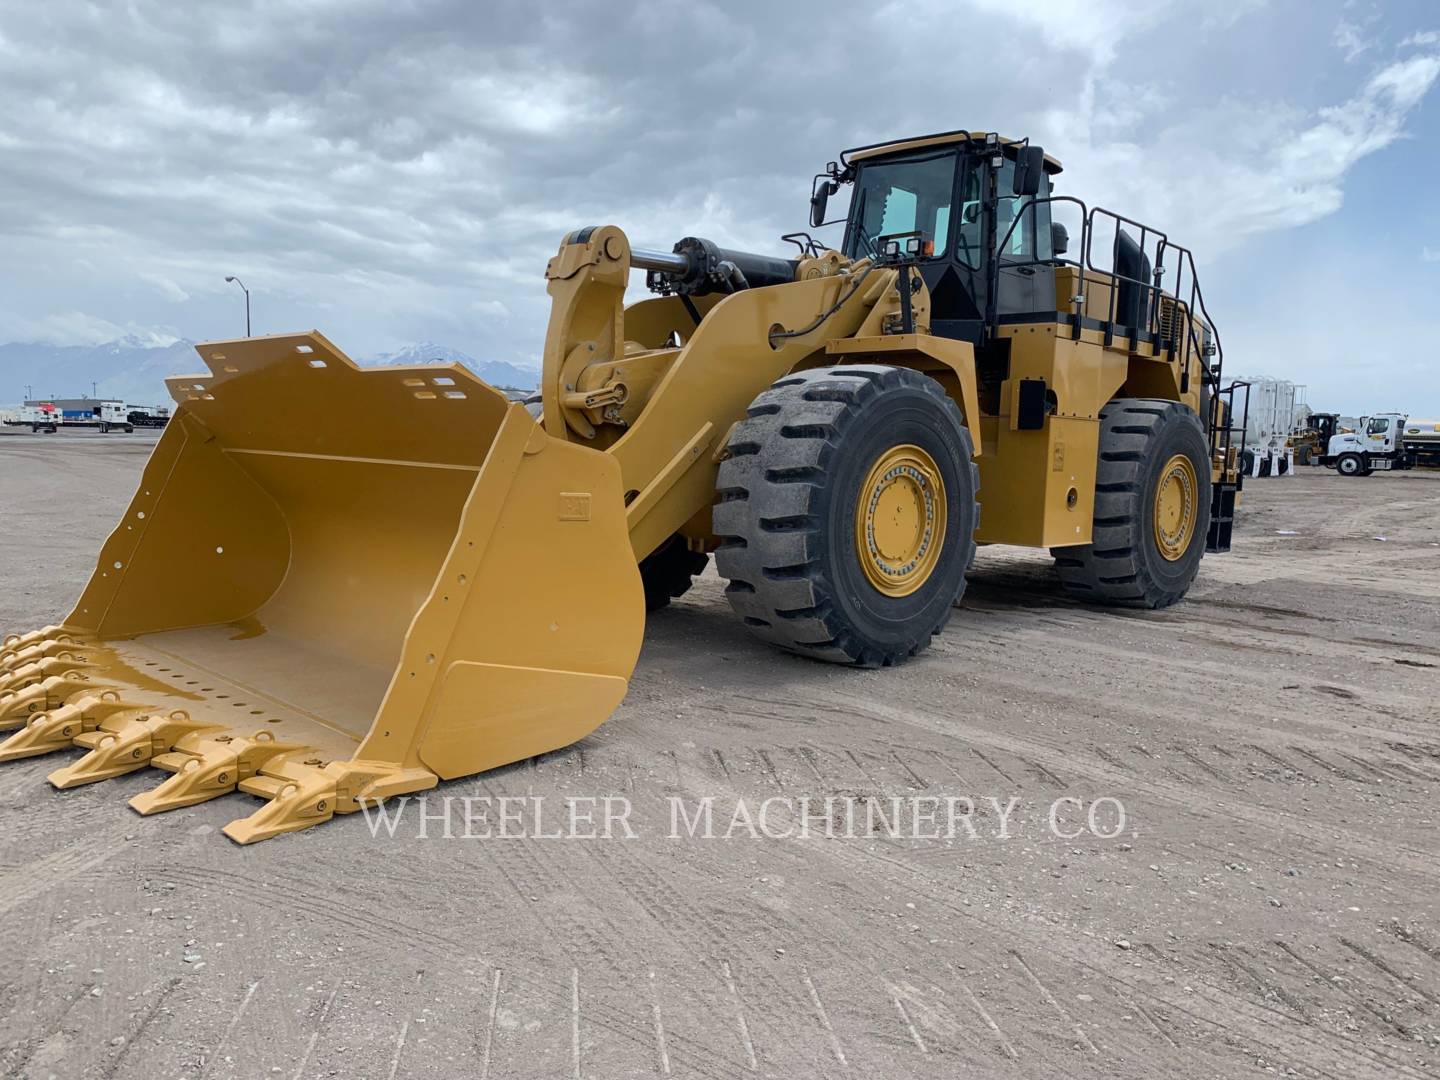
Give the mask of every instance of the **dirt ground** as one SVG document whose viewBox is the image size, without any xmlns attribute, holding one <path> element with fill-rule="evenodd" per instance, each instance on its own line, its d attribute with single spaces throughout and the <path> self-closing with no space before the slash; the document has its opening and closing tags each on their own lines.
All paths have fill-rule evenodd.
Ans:
<svg viewBox="0 0 1440 1080">
<path fill-rule="evenodd" d="M 161 778 L 152 770 L 64 793 L 44 782 L 54 757 L 0 765 L 0 1074 L 21 1077 L 593 1078 L 648 1077 L 1440 1077 L 1440 472 L 1349 479 L 1314 470 L 1249 484 L 1231 555 L 1207 558 L 1189 601 L 1161 613 L 1088 610 L 1064 598 L 1042 552 L 982 548 L 963 605 L 934 649 L 900 670 L 858 672 L 781 656 L 752 641 L 730 613 L 713 572 L 651 624 L 628 700 L 580 746 L 432 791 L 431 797 L 545 796 L 545 813 L 568 799 L 629 799 L 631 838 L 573 839 L 526 835 L 471 840 L 404 817 L 391 838 L 356 815 L 244 849 L 218 831 L 259 804 L 244 794 L 143 820 L 124 804 Z M 0 439 L 0 629 L 26 630 L 63 618 L 130 495 L 154 436 L 22 435 Z M 693 813 L 711 797 L 714 837 L 671 836 L 672 799 Z M 828 797 L 835 813 L 792 836 L 799 799 Z M 902 827 L 864 813 L 896 806 L 940 813 Z M 734 822 L 770 800 L 767 834 Z M 978 810 L 952 831 L 945 812 L 967 798 Z M 1077 831 L 1095 805 L 1097 834 Z M 836 819 L 858 806 L 858 827 Z"/>
</svg>

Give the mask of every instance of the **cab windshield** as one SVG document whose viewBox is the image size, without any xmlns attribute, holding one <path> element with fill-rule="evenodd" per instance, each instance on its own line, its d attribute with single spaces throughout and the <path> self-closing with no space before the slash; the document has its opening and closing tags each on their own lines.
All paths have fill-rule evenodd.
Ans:
<svg viewBox="0 0 1440 1080">
<path fill-rule="evenodd" d="M 951 213 L 957 191 L 955 151 L 897 160 L 861 164 L 855 184 L 843 253 L 853 259 L 877 255 L 880 237 L 917 232 L 934 247 L 924 257 L 934 259 L 950 258 L 976 271 L 984 266 L 981 172 L 967 163 L 958 187 L 959 207 Z M 998 194 L 995 242 L 1002 260 L 1031 262 L 1053 258 L 1050 233 L 1049 176 L 1042 177 L 1037 205 L 1025 211 L 1031 199 L 1012 195 L 1015 161 L 1007 156 L 996 175 Z"/>
<path fill-rule="evenodd" d="M 955 175 L 955 153 L 948 152 L 919 158 L 862 165 L 852 194 L 853 206 L 845 244 L 845 254 L 852 259 L 878 255 L 878 239 L 883 236 L 919 231 L 923 240 L 933 242 L 932 257 L 940 258 L 947 253 Z"/>
</svg>

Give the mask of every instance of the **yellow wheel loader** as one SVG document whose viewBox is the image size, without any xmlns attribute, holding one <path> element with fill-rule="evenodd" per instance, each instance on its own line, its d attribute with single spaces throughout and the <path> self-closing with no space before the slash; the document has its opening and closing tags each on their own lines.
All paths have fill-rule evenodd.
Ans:
<svg viewBox="0 0 1440 1080">
<path fill-rule="evenodd" d="M 735 613 L 761 639 L 801 655 L 853 665 L 891 665 L 924 649 L 959 600 L 977 543 L 1049 547 L 1063 586 L 1085 601 L 1161 607 L 1184 596 L 1205 550 L 1226 550 L 1239 479 L 1221 402 L 1219 339 L 1203 307 L 1190 254 L 1159 232 L 1051 191 L 1058 164 L 1037 147 L 984 132 L 956 131 L 848 151 L 814 179 L 812 227 L 843 185 L 853 190 L 838 251 L 795 233 L 793 258 L 736 252 L 692 236 L 663 251 L 639 250 L 613 225 L 568 234 L 545 271 L 552 302 L 539 399 L 513 403 L 458 365 L 361 369 L 316 332 L 200 344 L 205 373 L 167 380 L 178 405 L 83 593 L 65 622 L 0 643 L 0 761 L 66 751 L 50 782 L 63 789 L 150 768 L 170 775 L 130 804 L 144 815 L 239 792 L 265 801 L 224 831 L 242 844 L 306 827 L 373 802 L 560 748 L 589 734 L 621 703 L 640 648 L 645 612 L 682 593 L 713 551 Z M 1081 216 L 1079 252 L 1051 213 L 1065 203 Z M 636 268 L 656 295 L 626 307 L 623 294 Z"/>
</svg>

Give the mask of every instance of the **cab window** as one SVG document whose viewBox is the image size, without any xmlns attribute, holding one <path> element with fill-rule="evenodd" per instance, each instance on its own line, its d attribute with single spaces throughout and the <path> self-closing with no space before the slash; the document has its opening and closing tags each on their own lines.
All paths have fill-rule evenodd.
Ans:
<svg viewBox="0 0 1440 1080">
<path fill-rule="evenodd" d="M 1013 196 L 1015 163 L 1006 157 L 997 177 L 998 193 L 996 241 L 1001 259 L 1026 262 L 1053 259 L 1050 225 L 1051 217 L 1049 203 L 1043 203 L 1030 209 L 1024 209 L 1031 201 L 1029 197 Z M 980 158 L 971 158 L 967 165 L 961 189 L 960 224 L 957 236 L 957 258 L 971 268 L 979 269 L 982 263 L 981 254 L 983 247 L 982 191 L 981 184 L 984 171 L 989 166 Z M 1042 178 L 1041 189 L 1036 198 L 1043 199 L 1049 196 L 1049 176 Z M 1015 224 L 1017 214 L 1022 219 Z"/>
<path fill-rule="evenodd" d="M 933 242 L 933 258 L 945 255 L 949 243 L 950 213 L 953 194 L 955 154 L 947 153 L 925 158 L 865 165 L 861 171 L 853 198 L 857 209 L 852 216 L 852 228 L 846 244 L 846 254 L 854 259 L 875 254 L 879 237 L 918 231 L 925 241 Z"/>
<path fill-rule="evenodd" d="M 983 226 L 981 214 L 981 197 L 980 170 L 973 159 L 967 161 L 961 191 L 959 227 L 957 237 L 957 259 L 972 269 L 978 269 L 983 261 L 981 255 L 983 248 Z"/>
<path fill-rule="evenodd" d="M 1370 420 L 1367 429 L 1367 434 L 1374 435 L 1383 435 L 1388 431 L 1390 422 L 1387 418 L 1376 418 Z"/>
</svg>

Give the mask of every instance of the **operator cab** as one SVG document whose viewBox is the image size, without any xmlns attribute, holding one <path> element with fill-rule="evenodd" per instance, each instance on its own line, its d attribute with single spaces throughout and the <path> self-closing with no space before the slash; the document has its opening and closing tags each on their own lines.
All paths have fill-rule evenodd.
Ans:
<svg viewBox="0 0 1440 1080">
<path fill-rule="evenodd" d="M 1317 432 L 1319 445 L 1323 454 L 1325 447 L 1328 447 L 1330 439 L 1336 434 L 1339 416 L 1333 413 L 1312 413 L 1308 422 L 1310 427 Z"/>
<path fill-rule="evenodd" d="M 1065 251 L 1065 229 L 1052 229 L 1049 199 L 1053 176 L 1062 170 L 1060 164 L 1030 144 L 983 133 L 960 131 L 848 150 L 818 179 L 812 201 L 812 225 L 822 225 L 827 199 L 844 182 L 854 184 L 841 252 L 852 259 L 885 257 L 888 238 L 902 237 L 931 294 L 931 329 L 934 334 L 982 343 L 989 304 L 993 303 L 992 320 L 1017 321 L 1040 312 L 1053 319 L 1057 308 L 1052 260 Z M 1003 271 L 1008 263 L 1014 272 L 995 273 L 989 253 L 993 249 Z"/>
</svg>

